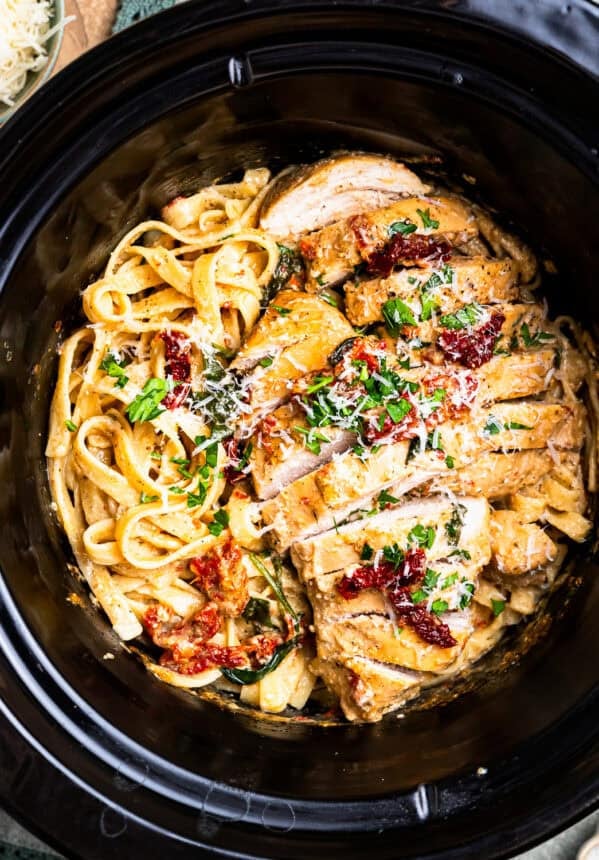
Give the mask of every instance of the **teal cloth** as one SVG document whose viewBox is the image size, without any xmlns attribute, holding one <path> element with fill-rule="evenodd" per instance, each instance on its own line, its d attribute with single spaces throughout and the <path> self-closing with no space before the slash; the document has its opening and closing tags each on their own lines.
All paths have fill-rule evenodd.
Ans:
<svg viewBox="0 0 599 860">
<path fill-rule="evenodd" d="M 149 16 L 175 5 L 176 0 L 122 0 L 119 7 L 113 27 L 113 32 L 117 32 Z"/>
</svg>

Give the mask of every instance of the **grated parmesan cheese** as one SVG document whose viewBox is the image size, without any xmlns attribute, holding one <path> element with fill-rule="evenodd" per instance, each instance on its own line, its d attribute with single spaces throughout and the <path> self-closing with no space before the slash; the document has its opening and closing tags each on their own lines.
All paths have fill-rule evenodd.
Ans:
<svg viewBox="0 0 599 860">
<path fill-rule="evenodd" d="M 14 107 L 16 97 L 25 85 L 28 72 L 39 72 L 45 65 L 48 59 L 46 44 L 49 38 L 68 21 L 61 22 L 54 27 L 50 27 L 50 21 L 53 15 L 53 3 L 48 0 L 0 0 L 0 20 L 2 27 L 0 42 L 0 103 L 8 107 Z"/>
</svg>

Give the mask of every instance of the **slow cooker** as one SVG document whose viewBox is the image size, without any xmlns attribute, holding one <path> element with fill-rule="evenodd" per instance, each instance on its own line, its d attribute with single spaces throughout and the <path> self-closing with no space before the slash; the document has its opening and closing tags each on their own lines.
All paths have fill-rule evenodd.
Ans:
<svg viewBox="0 0 599 860">
<path fill-rule="evenodd" d="M 587 1 L 385 0 L 369 2 L 220 0 L 186 3 L 130 29 L 87 54 L 46 85 L 8 123 L 0 135 L 0 330 L 2 526 L 0 545 L 0 800 L 11 812 L 68 856 L 102 860 L 114 858 L 222 856 L 244 858 L 506 858 L 549 836 L 594 808 L 599 797 L 598 643 L 599 573 L 591 541 L 577 554 L 548 611 L 521 629 L 456 689 L 376 725 L 328 725 L 299 717 L 257 718 L 253 712 L 163 686 L 116 639 L 106 619 L 92 605 L 52 513 L 43 456 L 56 346 L 74 321 L 80 291 L 102 267 L 110 250 L 129 227 L 173 197 L 244 168 L 265 164 L 275 170 L 343 147 L 389 153 L 442 170 L 453 184 L 467 183 L 468 193 L 489 203 L 550 262 L 547 286 L 552 312 L 568 312 L 591 327 L 599 320 L 596 255 L 599 247 L 599 8 Z"/>
</svg>

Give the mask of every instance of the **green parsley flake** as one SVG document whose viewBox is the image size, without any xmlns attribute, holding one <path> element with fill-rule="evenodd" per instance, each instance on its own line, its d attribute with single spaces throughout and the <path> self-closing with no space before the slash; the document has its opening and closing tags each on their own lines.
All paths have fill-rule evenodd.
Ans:
<svg viewBox="0 0 599 860">
<path fill-rule="evenodd" d="M 431 229 L 439 229 L 439 221 L 431 218 L 430 213 L 430 207 L 425 210 L 417 209 L 417 213 L 420 217 L 422 221 L 424 228 Z"/>
<path fill-rule="evenodd" d="M 220 536 L 224 529 L 228 528 L 229 522 L 229 515 L 227 511 L 223 509 L 218 509 L 213 516 L 213 522 L 208 524 L 209 533 L 215 536 Z"/>
<path fill-rule="evenodd" d="M 260 366 L 264 367 L 268 367 L 272 365 L 274 360 L 272 356 L 267 356 L 259 360 L 259 362 Z"/>
<path fill-rule="evenodd" d="M 153 495 L 142 492 L 140 495 L 140 503 L 143 504 L 151 503 L 159 500 L 160 497 L 157 495 Z"/>
<path fill-rule="evenodd" d="M 436 530 L 433 526 L 425 526 L 418 524 L 412 528 L 407 537 L 408 544 L 415 544 L 420 547 L 423 548 L 431 549 L 435 540 Z"/>
<path fill-rule="evenodd" d="M 444 328 L 455 330 L 461 330 L 475 325 L 480 319 L 484 313 L 484 309 L 477 303 L 470 303 L 454 313 L 441 316 L 438 323 Z"/>
<path fill-rule="evenodd" d="M 391 495 L 384 489 L 379 495 L 377 499 L 377 503 L 381 511 L 385 509 L 388 504 L 397 504 L 399 501 L 399 499 Z"/>
<path fill-rule="evenodd" d="M 311 394 L 327 386 L 334 380 L 334 376 L 316 376 L 312 385 L 311 385 L 306 389 L 306 393 Z"/>
<path fill-rule="evenodd" d="M 65 425 L 69 432 L 76 432 L 78 428 L 76 424 L 72 421 L 72 420 L 68 419 L 65 421 Z"/>
<path fill-rule="evenodd" d="M 408 219 L 394 222 L 388 227 L 388 234 L 389 238 L 393 238 L 397 234 L 404 236 L 408 235 L 416 231 L 417 226 Z"/>
<path fill-rule="evenodd" d="M 338 299 L 333 294 L 329 293 L 321 293 L 320 296 L 321 299 L 330 305 L 336 308 L 338 307 Z"/>
<path fill-rule="evenodd" d="M 506 601 L 504 600 L 491 599 L 491 605 L 494 617 L 498 617 L 505 610 Z"/>
<path fill-rule="evenodd" d="M 132 423 L 150 421 L 156 418 L 165 411 L 164 407 L 160 405 L 172 387 L 166 379 L 152 378 L 147 381 L 142 390 L 142 393 L 135 398 L 129 405 L 126 410 L 126 414 Z"/>
<path fill-rule="evenodd" d="M 503 428 L 503 424 L 494 415 L 490 415 L 483 429 L 483 435 L 496 435 L 500 433 Z"/>
<path fill-rule="evenodd" d="M 395 336 L 399 335 L 403 326 L 408 325 L 414 326 L 417 322 L 413 312 L 405 302 L 398 298 L 387 300 L 383 305 L 382 310 L 383 317 L 386 325 L 391 334 Z"/>
<path fill-rule="evenodd" d="M 362 548 L 360 555 L 360 559 L 363 561 L 367 561 L 373 558 L 374 552 L 373 548 L 367 543 L 365 543 Z"/>
<path fill-rule="evenodd" d="M 532 347 L 541 345 L 544 342 L 555 340 L 555 336 L 548 332 L 542 331 L 538 331 L 533 335 L 531 335 L 529 327 L 527 323 L 523 323 L 520 329 L 520 334 L 522 338 L 523 342 L 526 347 Z"/>
<path fill-rule="evenodd" d="M 507 422 L 504 426 L 506 430 L 531 430 L 532 427 L 523 424 L 516 421 L 510 421 L 512 422 Z"/>
<path fill-rule="evenodd" d="M 448 469 L 453 469 L 455 465 L 455 461 L 453 457 L 449 455 L 445 457 L 445 463 Z"/>
<path fill-rule="evenodd" d="M 463 525 L 464 525 L 464 515 L 467 510 L 465 506 L 458 503 L 452 505 L 452 513 L 450 519 L 445 525 L 445 530 L 449 544 L 456 547 L 459 542 Z"/>
<path fill-rule="evenodd" d="M 107 352 L 104 358 L 100 364 L 100 368 L 105 371 L 107 375 L 116 379 L 115 386 L 119 388 L 124 388 L 129 380 L 123 369 L 128 363 L 126 359 L 118 360 L 113 353 Z"/>
<path fill-rule="evenodd" d="M 413 405 L 406 399 L 401 399 L 395 402 L 389 402 L 386 406 L 386 410 L 394 424 L 399 424 L 411 410 Z M 383 417 L 383 425 L 384 427 L 384 414 Z"/>
<path fill-rule="evenodd" d="M 287 316 L 291 314 L 291 309 L 272 304 L 270 307 L 274 310 L 281 316 Z"/>
<path fill-rule="evenodd" d="M 432 602 L 431 608 L 431 612 L 438 615 L 448 610 L 448 602 L 443 599 L 437 599 Z"/>
</svg>

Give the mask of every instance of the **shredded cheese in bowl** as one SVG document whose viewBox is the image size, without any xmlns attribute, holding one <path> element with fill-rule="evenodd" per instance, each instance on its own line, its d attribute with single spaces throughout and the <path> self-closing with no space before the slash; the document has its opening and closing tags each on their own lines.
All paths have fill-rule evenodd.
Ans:
<svg viewBox="0 0 599 860">
<path fill-rule="evenodd" d="M 64 27 L 61 4 L 56 4 L 50 0 L 0 0 L 0 21 L 2 25 L 0 29 L 0 119 L 2 115 L 2 107 L 13 108 L 26 85 L 29 73 L 36 74 L 46 67 L 49 61 L 48 44 L 53 35 Z"/>
</svg>

